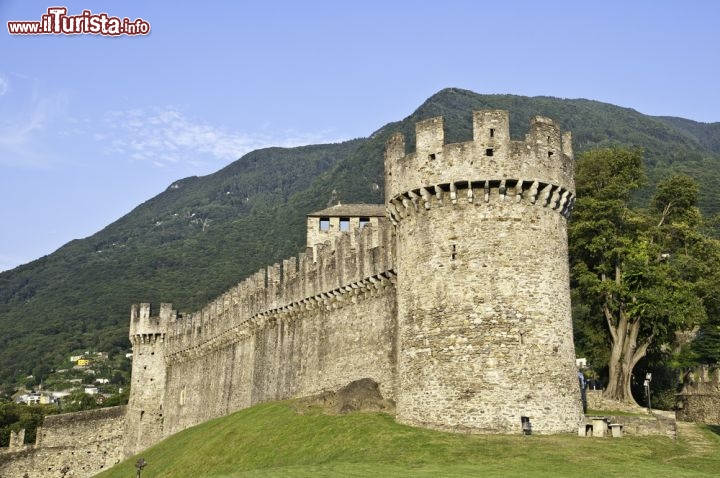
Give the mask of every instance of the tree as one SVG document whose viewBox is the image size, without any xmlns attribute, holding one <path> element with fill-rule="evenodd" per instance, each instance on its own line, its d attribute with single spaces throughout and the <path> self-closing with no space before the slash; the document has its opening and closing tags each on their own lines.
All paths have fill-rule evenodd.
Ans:
<svg viewBox="0 0 720 478">
<path fill-rule="evenodd" d="M 696 205 L 698 198 L 699 188 L 696 182 L 690 176 L 679 174 L 672 176 L 658 185 L 652 203 L 655 210 L 660 216 L 658 227 L 661 227 L 667 219 L 689 220 L 697 224 L 698 217 Z"/>
<path fill-rule="evenodd" d="M 656 239 L 661 245 L 669 262 L 675 265 L 674 274 L 681 279 L 693 282 L 694 293 L 701 300 L 708 319 L 701 323 L 686 336 L 695 338 L 690 343 L 684 342 L 679 344 L 679 354 L 674 361 L 677 367 L 691 367 L 700 363 L 711 364 L 720 362 L 720 242 L 712 236 L 712 219 L 706 220 L 696 205 L 699 190 L 697 184 L 690 177 L 683 175 L 674 175 L 659 184 L 652 202 L 655 214 L 660 217 L 656 231 Z"/>
<path fill-rule="evenodd" d="M 129 394 L 130 388 L 125 388 L 122 392 L 116 393 L 107 398 L 103 404 L 103 407 L 109 407 L 121 405 L 126 405 L 129 400 Z"/>
<path fill-rule="evenodd" d="M 0 447 L 7 447 L 9 443 L 9 438 L 12 431 L 16 432 L 25 428 L 25 443 L 34 443 L 36 438 L 36 429 L 41 426 L 45 416 L 49 414 L 56 413 L 55 407 L 48 405 L 31 405 L 19 404 L 12 402 L 0 403 Z"/>
<path fill-rule="evenodd" d="M 65 398 L 62 404 L 63 412 L 73 412 L 93 409 L 97 407 L 96 399 L 91 395 L 86 393 L 82 390 L 76 390 L 66 397 Z"/>
<path fill-rule="evenodd" d="M 703 325 L 698 332 L 697 336 L 690 349 L 693 358 L 695 362 L 707 364 L 716 364 L 720 363 L 720 317 L 715 316 Z"/>
<path fill-rule="evenodd" d="M 705 320 L 706 314 L 702 299 L 697 295 L 693 277 L 685 277 L 677 270 L 676 263 L 684 259 L 675 257 L 675 250 L 666 250 L 663 246 L 671 243 L 667 223 L 670 219 L 687 217 L 696 200 L 688 197 L 674 203 L 671 196 L 677 183 L 663 184 L 653 202 L 660 215 L 630 207 L 632 193 L 643 184 L 642 151 L 635 149 L 598 149 L 585 153 L 578 159 L 576 177 L 578 199 L 569 230 L 572 280 L 578 297 L 590 311 L 591 316 L 604 323 L 610 348 L 606 397 L 625 402 L 634 402 L 631 391 L 632 372 L 635 366 L 647 353 L 649 348 L 673 341 L 675 331 L 687 329 Z"/>
</svg>

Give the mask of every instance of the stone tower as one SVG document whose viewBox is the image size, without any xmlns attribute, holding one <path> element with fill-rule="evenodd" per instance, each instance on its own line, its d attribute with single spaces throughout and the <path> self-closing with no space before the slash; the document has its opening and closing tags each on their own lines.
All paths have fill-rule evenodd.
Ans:
<svg viewBox="0 0 720 478">
<path fill-rule="evenodd" d="M 160 441 L 163 437 L 163 405 L 165 392 L 166 370 L 164 351 L 164 343 L 170 323 L 176 321 L 177 313 L 172 308 L 171 304 L 161 303 L 159 315 L 152 318 L 150 304 L 143 303 L 131 307 L 130 338 L 133 348 L 132 377 L 131 392 L 125 422 L 124 456 L 130 456 Z"/>
<path fill-rule="evenodd" d="M 406 155 L 404 137 L 398 133 L 387 142 L 385 162 L 386 203 L 390 219 L 396 227 L 396 255 L 398 318 L 398 361 L 397 414 L 399 421 L 422 426 L 457 431 L 519 433 L 528 419 L 534 433 L 574 432 L 582 417 L 572 334 L 567 241 L 567 218 L 574 202 L 573 156 L 569 132 L 561 135 L 558 125 L 548 118 L 534 117 L 524 141 L 510 140 L 508 112 L 496 110 L 473 112 L 473 141 L 445 145 L 442 116 L 416 124 L 416 151 Z"/>
<path fill-rule="evenodd" d="M 306 244 L 307 248 L 313 248 L 313 258 L 316 253 L 314 246 L 341 236 L 343 232 L 361 229 L 366 226 L 372 226 L 375 232 L 373 238 L 374 242 L 379 242 L 379 230 L 387 221 L 384 204 L 338 204 L 307 215 L 307 237 Z M 352 242 L 354 236 L 350 234 L 352 247 L 356 246 Z"/>
</svg>

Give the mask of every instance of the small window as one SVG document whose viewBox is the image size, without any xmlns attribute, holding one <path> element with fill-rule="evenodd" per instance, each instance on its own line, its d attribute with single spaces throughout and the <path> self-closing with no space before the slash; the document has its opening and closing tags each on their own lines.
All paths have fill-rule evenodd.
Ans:
<svg viewBox="0 0 720 478">
<path fill-rule="evenodd" d="M 454 244 L 452 244 L 451 249 L 452 249 L 451 256 L 451 260 L 455 260 L 456 258 L 457 253 L 456 249 L 456 245 Z"/>
<path fill-rule="evenodd" d="M 350 227 L 350 219 L 348 218 L 340 218 L 340 231 L 349 231 Z"/>
<path fill-rule="evenodd" d="M 321 218 L 320 219 L 320 230 L 323 231 L 328 231 L 330 228 L 330 222 L 329 218 L 325 217 Z"/>
<path fill-rule="evenodd" d="M 435 160 L 436 158 L 436 154 L 434 153 L 430 154 L 429 155 L 429 159 L 431 160 Z"/>
<path fill-rule="evenodd" d="M 554 151 L 548 151 L 548 157 L 552 157 L 554 153 L 552 152 Z"/>
<path fill-rule="evenodd" d="M 490 128 L 490 138 L 494 138 L 495 130 L 494 128 Z"/>
<path fill-rule="evenodd" d="M 522 416 L 521 417 L 521 423 L 522 431 L 524 435 L 531 435 L 532 433 L 532 426 L 530 421 L 530 417 Z"/>
<path fill-rule="evenodd" d="M 494 151 L 493 150 L 492 148 L 487 148 L 485 152 L 486 156 L 493 156 Z"/>
<path fill-rule="evenodd" d="M 362 217 L 360 218 L 359 219 L 359 226 L 361 229 L 370 223 L 370 219 L 367 217 Z"/>
</svg>

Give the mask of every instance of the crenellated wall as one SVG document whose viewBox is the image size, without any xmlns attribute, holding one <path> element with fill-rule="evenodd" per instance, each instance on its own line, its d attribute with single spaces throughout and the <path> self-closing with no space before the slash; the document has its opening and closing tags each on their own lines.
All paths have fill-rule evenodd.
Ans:
<svg viewBox="0 0 720 478">
<path fill-rule="evenodd" d="M 378 227 L 367 226 L 361 229 L 355 229 L 342 233 L 331 242 L 319 244 L 294 257 L 260 270 L 209 304 L 199 312 L 181 316 L 175 315 L 168 321 L 165 355 L 169 362 L 182 361 L 186 357 L 195 355 L 226 340 L 250 334 L 254 330 L 265 325 L 271 315 L 282 314 L 294 315 L 316 307 L 322 303 L 332 303 L 360 288 L 366 283 L 372 283 L 391 273 L 393 268 L 394 242 L 391 238 L 392 229 L 385 227 Z"/>
<path fill-rule="evenodd" d="M 196 355 L 168 363 L 166 401 L 176 404 L 166 409 L 165 432 L 171 434 L 197 423 L 266 401 L 311 395 L 326 390 L 334 390 L 360 378 L 370 377 L 380 383 L 384 397 L 393 398 L 394 375 L 395 293 L 391 279 L 379 275 L 375 283 L 368 280 L 352 291 L 330 298 L 321 299 L 312 306 L 296 311 L 278 311 L 267 313 L 251 332 L 237 335 L 220 346 L 206 348 Z"/>
<path fill-rule="evenodd" d="M 386 399 L 394 396 L 396 304 L 393 267 L 394 245 L 387 219 L 382 218 L 366 226 L 338 234 L 332 241 L 317 245 L 294 257 L 260 270 L 197 312 L 185 315 L 177 314 L 170 304 L 161 304 L 159 316 L 151 315 L 149 303 L 133 307 L 131 313 L 131 336 L 134 346 L 133 385 L 127 420 L 125 455 L 132 455 L 171 434 L 193 425 L 264 401 L 309 395 L 341 387 L 355 380 L 368 377 L 378 382 Z"/>
</svg>

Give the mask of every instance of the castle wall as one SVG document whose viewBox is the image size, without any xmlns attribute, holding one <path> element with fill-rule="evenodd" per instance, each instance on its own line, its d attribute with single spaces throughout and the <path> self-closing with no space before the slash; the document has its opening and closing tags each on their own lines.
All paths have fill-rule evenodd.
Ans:
<svg viewBox="0 0 720 478">
<path fill-rule="evenodd" d="M 332 241 L 309 248 L 307 252 L 260 270 L 196 313 L 181 316 L 164 303 L 157 317 L 150 314 L 149 303 L 132 309 L 131 331 L 134 347 L 132 396 L 128 408 L 126 455 L 136 453 L 171 434 L 198 423 L 265 401 L 308 395 L 339 388 L 352 381 L 368 377 L 376 380 L 387 397 L 393 397 L 395 365 L 395 296 L 393 262 L 394 246 L 387 218 L 377 218 L 375 223 L 338 234 Z"/>
<path fill-rule="evenodd" d="M 678 396 L 677 410 L 676 415 L 678 420 L 716 425 L 720 425 L 720 368 L 710 368 L 706 366 L 701 366 L 688 375 L 682 391 Z"/>
<path fill-rule="evenodd" d="M 342 298 L 333 304 L 322 304 L 313 310 L 295 316 L 279 313 L 270 314 L 265 325 L 250 335 L 190 360 L 173 362 L 168 365 L 166 402 L 177 404 L 172 407 L 166 407 L 165 434 L 171 434 L 198 423 L 262 402 L 311 395 L 326 390 L 335 390 L 357 379 L 369 377 L 380 383 L 383 396 L 392 399 L 394 378 L 395 288 L 388 280 L 384 287 L 367 289 L 354 295 Z"/>
<path fill-rule="evenodd" d="M 80 478 L 90 477 L 118 463 L 122 458 L 125 407 L 114 407 L 59 415 L 46 416 L 42 428 L 37 429 L 37 438 L 35 446 L 27 446 L 0 454 L 0 476 L 21 477 L 26 473 L 33 478 L 54 478 L 61 476 Z M 66 476 L 61 472 L 66 467 Z"/>
</svg>

